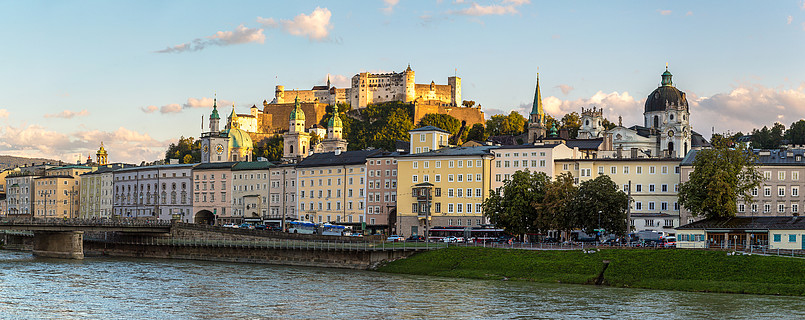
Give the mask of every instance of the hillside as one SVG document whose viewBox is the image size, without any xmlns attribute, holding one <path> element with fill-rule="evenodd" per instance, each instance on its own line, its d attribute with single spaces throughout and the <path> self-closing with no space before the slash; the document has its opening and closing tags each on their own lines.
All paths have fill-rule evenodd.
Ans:
<svg viewBox="0 0 805 320">
<path fill-rule="evenodd" d="M 60 162 L 57 160 L 38 158 L 31 158 L 21 157 L 6 155 L 0 155 L 0 169 L 5 169 L 12 168 L 17 166 L 30 165 L 34 163 L 38 164 L 42 164 L 44 162 L 56 163 Z"/>
</svg>

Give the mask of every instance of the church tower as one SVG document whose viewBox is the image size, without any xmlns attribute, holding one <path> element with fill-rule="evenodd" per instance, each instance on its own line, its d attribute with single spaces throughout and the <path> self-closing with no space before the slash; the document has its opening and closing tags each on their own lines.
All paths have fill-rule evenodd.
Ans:
<svg viewBox="0 0 805 320">
<path fill-rule="evenodd" d="M 537 80 L 535 94 L 531 112 L 528 121 L 528 143 L 531 144 L 544 138 L 546 133 L 545 122 L 545 116 L 541 99 L 541 94 L 539 84 L 539 75 L 537 72 Z"/>
<path fill-rule="evenodd" d="M 229 138 L 226 133 L 219 130 L 219 125 L 220 117 L 217 108 L 217 97 L 214 100 L 213 110 L 209 118 L 209 132 L 202 133 L 201 138 L 202 149 L 201 156 L 201 163 L 222 162 L 228 161 L 229 152 L 228 148 L 229 142 Z"/>
<path fill-rule="evenodd" d="M 108 163 L 108 155 L 103 145 L 103 142 L 101 142 L 101 145 L 99 149 L 96 154 L 96 160 L 97 164 L 101 166 L 109 164 Z"/>
<path fill-rule="evenodd" d="M 581 126 L 578 132 L 578 139 L 594 139 L 602 137 L 602 132 L 604 131 L 602 109 L 596 109 L 596 106 L 591 109 L 586 109 L 582 108 L 581 117 Z"/>
<path fill-rule="evenodd" d="M 680 158 L 684 157 L 691 148 L 691 139 L 690 114 L 685 92 L 678 90 L 674 85 L 671 74 L 666 64 L 666 70 L 662 73 L 660 86 L 651 93 L 647 98 L 644 111 L 644 119 L 645 127 L 650 128 L 653 133 L 659 135 L 659 144 L 655 152 L 658 156 Z"/>
<path fill-rule="evenodd" d="M 340 118 L 337 105 L 333 105 L 333 116 L 329 119 L 327 127 L 328 134 L 326 139 L 321 142 L 323 148 L 323 152 L 334 152 L 337 150 L 343 151 L 347 151 L 348 142 L 343 138 L 342 133 L 342 122 Z"/>
<path fill-rule="evenodd" d="M 307 156 L 310 149 L 310 134 L 305 131 L 305 115 L 301 107 L 298 96 L 295 99 L 295 105 L 289 116 L 289 131 L 283 135 L 284 142 L 283 155 L 283 160 L 290 161 L 297 161 Z"/>
</svg>

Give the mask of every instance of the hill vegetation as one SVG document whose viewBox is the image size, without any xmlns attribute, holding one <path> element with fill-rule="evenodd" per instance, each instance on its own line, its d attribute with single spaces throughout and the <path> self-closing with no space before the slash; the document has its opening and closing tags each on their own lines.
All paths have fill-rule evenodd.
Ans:
<svg viewBox="0 0 805 320">
<path fill-rule="evenodd" d="M 25 165 L 40 164 L 45 163 L 58 164 L 60 160 L 56 160 L 41 158 L 34 158 L 22 157 L 6 155 L 0 155 L 0 169 L 7 169 Z"/>
</svg>

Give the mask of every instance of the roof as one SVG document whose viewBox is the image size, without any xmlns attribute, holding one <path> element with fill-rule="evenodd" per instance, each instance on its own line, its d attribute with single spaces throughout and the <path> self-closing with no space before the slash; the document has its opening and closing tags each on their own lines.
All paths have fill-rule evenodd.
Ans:
<svg viewBox="0 0 805 320">
<path fill-rule="evenodd" d="M 134 166 L 130 167 L 122 168 L 115 170 L 116 172 L 129 171 L 148 170 L 159 169 L 179 169 L 187 167 L 188 168 L 192 168 L 198 164 L 164 164 L 166 165 L 144 166 Z"/>
<path fill-rule="evenodd" d="M 71 169 L 91 169 L 93 168 L 89 166 L 79 165 L 65 165 L 67 166 L 63 166 L 47 169 L 50 170 Z"/>
<path fill-rule="evenodd" d="M 384 151 L 377 149 L 372 150 L 359 150 L 342 152 L 336 156 L 335 152 L 321 153 L 315 153 L 305 158 L 300 162 L 296 166 L 300 168 L 309 167 L 334 166 L 365 164 L 367 157 L 382 153 Z"/>
<path fill-rule="evenodd" d="M 396 157 L 398 156 L 407 154 L 407 152 L 396 152 L 398 151 L 393 152 L 385 151 L 381 151 L 383 152 L 379 153 L 366 157 L 369 158 L 379 158 Z"/>
<path fill-rule="evenodd" d="M 106 166 L 100 166 L 94 171 L 88 172 L 80 175 L 82 176 L 86 176 L 105 173 L 112 172 L 122 169 L 124 166 L 119 164 L 114 164 L 116 165 Z M 127 169 L 128 167 L 129 166 L 125 166 Z"/>
<path fill-rule="evenodd" d="M 47 175 L 49 176 L 44 176 L 33 178 L 36 179 L 40 179 L 57 178 L 63 178 L 74 179 L 74 177 L 69 175 Z"/>
<path fill-rule="evenodd" d="M 508 150 L 513 149 L 529 149 L 550 148 L 554 148 L 560 144 L 556 143 L 558 144 L 530 144 L 512 145 L 508 145 L 498 146 L 497 149 L 504 149 Z"/>
<path fill-rule="evenodd" d="M 505 135 L 491 136 L 486 140 L 496 144 L 505 145 L 522 145 L 525 141 L 526 143 L 528 139 L 527 132 L 519 135 Z"/>
<path fill-rule="evenodd" d="M 203 163 L 195 165 L 196 166 L 192 169 L 195 170 L 201 170 L 222 169 L 230 169 L 239 162 L 217 162 L 215 163 Z"/>
<path fill-rule="evenodd" d="M 805 166 L 805 149 L 754 149 L 750 150 L 757 156 L 756 164 L 763 166 Z M 692 166 L 696 156 L 701 150 L 691 150 L 682 161 L 682 165 Z"/>
<path fill-rule="evenodd" d="M 631 212 L 630 217 L 637 218 L 659 218 L 674 217 L 678 217 L 678 215 L 673 215 L 666 213 L 632 213 Z"/>
<path fill-rule="evenodd" d="M 408 132 L 420 132 L 437 131 L 445 133 L 450 134 L 450 132 L 440 128 L 433 126 L 424 126 L 426 127 L 422 127 L 411 130 Z"/>
<path fill-rule="evenodd" d="M 401 155 L 400 158 L 413 157 L 431 157 L 454 156 L 476 156 L 491 155 L 491 150 L 499 148 L 499 146 L 479 146 L 477 147 L 462 147 L 444 148 L 426 152 L 413 154 Z"/>
<path fill-rule="evenodd" d="M 711 147 L 712 145 L 700 134 L 694 131 L 691 131 L 691 146 L 692 148 L 696 148 Z"/>
<path fill-rule="evenodd" d="M 232 166 L 232 171 L 249 170 L 256 170 L 267 169 L 274 165 L 270 162 L 266 161 L 256 161 L 252 162 L 241 162 L 237 163 L 233 168 Z"/>
<path fill-rule="evenodd" d="M 754 229 L 767 230 L 771 229 L 780 230 L 805 230 L 805 217 L 780 216 L 772 217 L 762 217 L 739 216 L 730 218 L 711 218 L 698 221 L 678 227 L 677 230 L 699 230 L 706 229 L 710 230 L 714 229 L 721 230 L 749 230 Z"/>
<path fill-rule="evenodd" d="M 688 152 L 688 153 L 683 159 L 681 165 L 684 166 L 692 166 L 693 162 L 694 161 L 696 156 L 700 150 L 692 150 Z"/>
<path fill-rule="evenodd" d="M 643 137 L 649 137 L 651 134 L 651 129 L 647 127 L 636 125 L 629 127 L 628 129 L 635 131 L 636 131 L 637 134 Z"/>
<path fill-rule="evenodd" d="M 682 106 L 688 111 L 688 104 L 685 93 L 674 87 L 671 80 L 672 76 L 670 72 L 667 69 L 662 75 L 662 85 L 649 94 L 645 103 L 645 107 L 644 112 L 665 111 L 672 106 Z"/>
<path fill-rule="evenodd" d="M 570 148 L 577 148 L 581 150 L 598 150 L 603 142 L 603 138 L 598 138 L 594 139 L 574 139 L 566 140 L 566 145 Z"/>
<path fill-rule="evenodd" d="M 589 158 L 567 159 L 557 159 L 553 161 L 559 162 L 561 161 L 580 162 L 674 162 L 678 163 L 682 161 L 682 158 L 614 158 Z"/>
</svg>

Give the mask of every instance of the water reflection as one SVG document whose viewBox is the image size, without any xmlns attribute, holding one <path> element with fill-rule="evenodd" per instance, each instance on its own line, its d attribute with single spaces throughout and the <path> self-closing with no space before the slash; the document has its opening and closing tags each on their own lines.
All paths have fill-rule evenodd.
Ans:
<svg viewBox="0 0 805 320">
<path fill-rule="evenodd" d="M 587 319 L 608 318 L 631 319 L 664 318 L 805 318 L 805 299 L 794 297 L 712 294 L 504 281 L 487 281 L 386 274 L 362 271 L 173 260 L 91 258 L 82 261 L 34 258 L 30 254 L 0 251 L 0 318 L 49 318 L 72 319 L 130 318 L 145 319 L 299 318 L 306 319 L 339 318 L 364 319 L 377 318 L 422 319 L 501 319 L 570 318 Z"/>
</svg>

